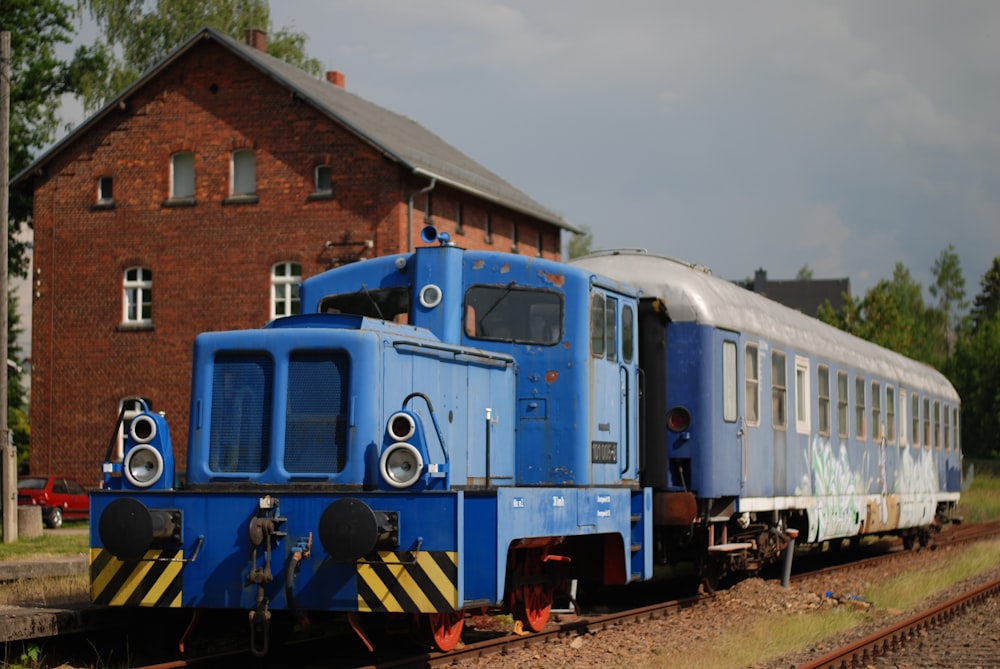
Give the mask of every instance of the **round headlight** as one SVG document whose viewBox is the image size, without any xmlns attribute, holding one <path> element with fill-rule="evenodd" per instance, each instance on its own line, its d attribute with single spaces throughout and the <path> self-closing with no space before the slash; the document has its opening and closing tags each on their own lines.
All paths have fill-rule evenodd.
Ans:
<svg viewBox="0 0 1000 669">
<path fill-rule="evenodd" d="M 130 449 L 123 464 L 123 472 L 129 483 L 137 487 L 146 488 L 156 483 L 163 474 L 163 459 L 159 451 L 148 445 L 143 444 Z"/>
<path fill-rule="evenodd" d="M 417 429 L 413 417 L 404 412 L 398 412 L 390 417 L 388 424 L 388 432 L 391 438 L 395 441 L 405 441 L 411 438 Z"/>
<path fill-rule="evenodd" d="M 428 284 L 422 288 L 419 294 L 420 304 L 426 308 L 432 308 L 438 305 L 442 300 L 443 294 L 441 289 L 436 284 Z"/>
<path fill-rule="evenodd" d="M 147 443 L 153 440 L 156 435 L 157 430 L 156 423 L 151 416 L 143 414 L 136 417 L 132 422 L 129 429 L 130 437 L 137 443 Z"/>
<path fill-rule="evenodd" d="M 423 460 L 418 450 L 409 443 L 396 443 L 387 448 L 383 453 L 380 459 L 380 471 L 385 481 L 391 486 L 397 488 L 405 488 L 414 484 L 419 478 L 423 469 Z"/>
<path fill-rule="evenodd" d="M 689 409 L 679 406 L 669 410 L 666 415 L 666 425 L 669 430 L 676 433 L 686 431 L 690 427 L 692 418 Z"/>
</svg>

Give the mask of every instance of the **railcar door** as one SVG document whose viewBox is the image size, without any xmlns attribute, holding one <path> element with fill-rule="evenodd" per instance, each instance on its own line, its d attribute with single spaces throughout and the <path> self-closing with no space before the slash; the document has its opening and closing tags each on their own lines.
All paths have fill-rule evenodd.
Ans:
<svg viewBox="0 0 1000 669">
<path fill-rule="evenodd" d="M 591 385 L 590 394 L 590 440 L 591 484 L 619 483 L 623 478 L 634 478 L 637 461 L 637 432 L 634 304 L 622 296 L 595 288 L 591 297 L 590 320 Z"/>
</svg>

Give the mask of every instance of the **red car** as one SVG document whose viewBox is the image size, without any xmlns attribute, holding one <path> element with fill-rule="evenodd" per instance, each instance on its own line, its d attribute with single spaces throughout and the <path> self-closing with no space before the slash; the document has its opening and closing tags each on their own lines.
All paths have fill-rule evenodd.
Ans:
<svg viewBox="0 0 1000 669">
<path fill-rule="evenodd" d="M 72 478 L 49 476 L 31 476 L 18 478 L 18 505 L 36 505 L 42 507 L 42 519 L 48 528 L 59 528 L 65 519 L 89 519 L 89 493 L 79 482 Z"/>
</svg>

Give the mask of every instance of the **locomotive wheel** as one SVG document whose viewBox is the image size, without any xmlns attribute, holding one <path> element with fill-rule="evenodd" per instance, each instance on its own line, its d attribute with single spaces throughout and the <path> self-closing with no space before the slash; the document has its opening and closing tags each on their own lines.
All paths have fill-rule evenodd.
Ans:
<svg viewBox="0 0 1000 669">
<path fill-rule="evenodd" d="M 541 552 L 536 550 L 515 551 L 513 570 L 521 584 L 510 593 L 510 610 L 515 620 L 521 621 L 524 627 L 533 632 L 541 632 L 548 623 L 554 596 L 554 586 L 543 579 L 543 571 L 541 561 Z"/>
<path fill-rule="evenodd" d="M 453 650 L 460 640 L 464 625 L 464 611 L 441 613 L 432 613 L 421 616 L 421 630 L 424 641 L 436 651 L 441 652 L 447 652 Z"/>
</svg>

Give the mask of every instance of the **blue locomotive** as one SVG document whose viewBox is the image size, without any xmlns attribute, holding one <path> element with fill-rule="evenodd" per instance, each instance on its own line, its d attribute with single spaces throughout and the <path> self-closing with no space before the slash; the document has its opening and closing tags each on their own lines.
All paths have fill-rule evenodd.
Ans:
<svg viewBox="0 0 1000 669">
<path fill-rule="evenodd" d="M 173 450 L 165 417 L 147 410 L 129 421 L 123 458 L 107 458 L 104 488 L 91 496 L 91 592 L 93 601 L 112 606 L 247 610 L 254 652 L 267 652 L 271 612 L 342 611 L 369 646 L 364 624 L 378 616 L 408 624 L 436 649 L 447 650 L 459 642 L 466 612 L 502 603 L 527 630 L 546 626 L 556 592 L 571 578 L 616 585 L 651 579 L 654 562 L 696 561 L 709 588 L 728 573 L 749 573 L 776 559 L 794 534 L 813 542 L 891 533 L 922 544 L 957 504 L 961 470 L 957 394 L 940 374 L 683 264 L 645 254 L 610 253 L 567 264 L 510 254 L 462 250 L 428 227 L 425 248 L 333 269 L 302 282 L 302 315 L 279 319 L 258 330 L 202 334 L 195 343 L 185 484 L 175 486 Z"/>
</svg>

